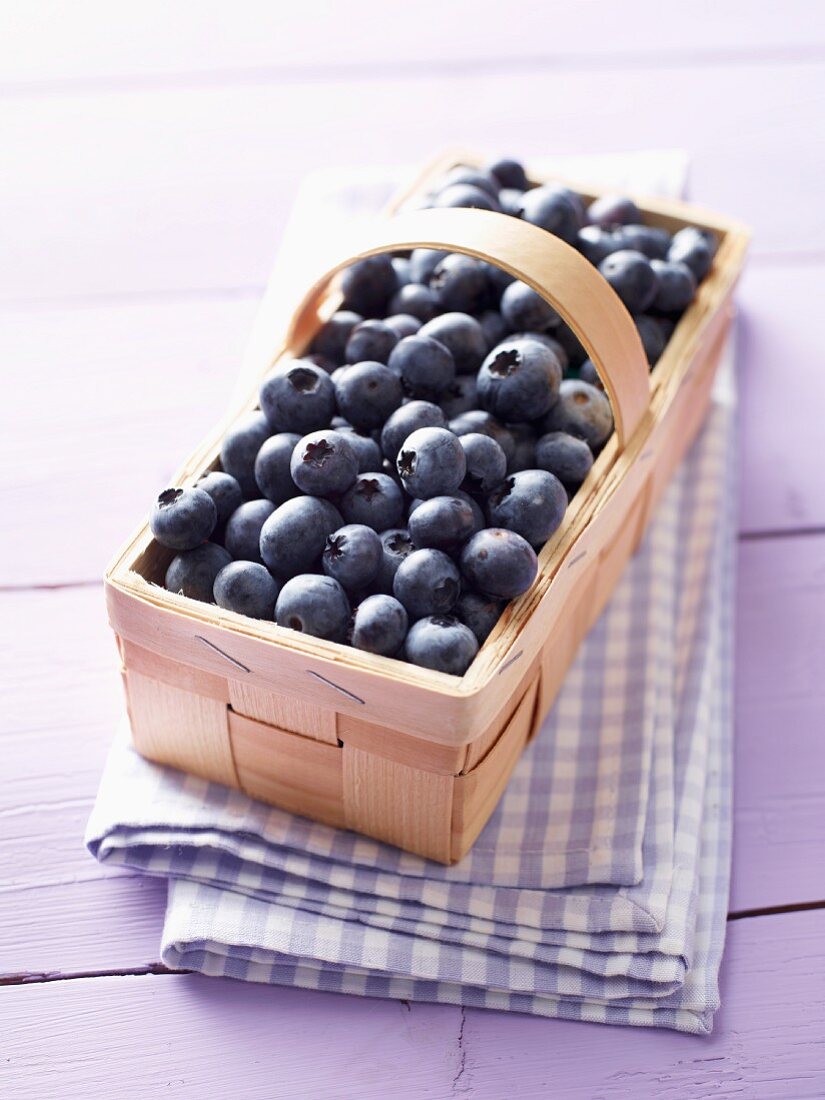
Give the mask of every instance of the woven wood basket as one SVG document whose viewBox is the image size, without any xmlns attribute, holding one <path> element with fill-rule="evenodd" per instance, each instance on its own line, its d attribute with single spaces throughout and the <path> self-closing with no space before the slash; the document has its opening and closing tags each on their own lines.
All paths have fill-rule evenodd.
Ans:
<svg viewBox="0 0 825 1100">
<path fill-rule="evenodd" d="M 497 264 L 541 293 L 577 333 L 599 371 L 614 409 L 615 430 L 568 509 L 561 527 L 540 553 L 538 579 L 524 596 L 510 604 L 465 676 L 457 678 L 307 636 L 169 593 L 161 583 L 172 553 L 155 543 L 145 525 L 119 554 L 105 576 L 108 611 L 118 642 L 134 744 L 141 755 L 243 790 L 250 796 L 334 826 L 349 828 L 443 863 L 456 862 L 468 851 L 496 805 L 519 755 L 544 718 L 584 635 L 598 616 L 635 548 L 667 483 L 702 423 L 731 313 L 731 295 L 743 264 L 749 234 L 742 226 L 683 203 L 637 199 L 647 222 L 673 231 L 689 223 L 714 230 L 720 241 L 714 265 L 651 374 L 633 322 L 613 290 L 577 251 L 540 229 L 502 214 L 464 209 L 411 211 L 400 209 L 453 165 L 473 160 L 453 155 L 435 160 L 353 251 L 345 250 L 324 266 L 296 309 L 285 309 L 281 280 L 275 280 L 265 298 L 251 347 L 261 377 L 283 355 L 301 355 L 325 318 L 341 303 L 332 277 L 353 259 L 383 251 L 428 247 L 466 253 Z M 186 463 L 173 483 L 187 485 L 218 465 L 219 442 L 232 418 L 257 406 L 254 393 Z"/>
</svg>

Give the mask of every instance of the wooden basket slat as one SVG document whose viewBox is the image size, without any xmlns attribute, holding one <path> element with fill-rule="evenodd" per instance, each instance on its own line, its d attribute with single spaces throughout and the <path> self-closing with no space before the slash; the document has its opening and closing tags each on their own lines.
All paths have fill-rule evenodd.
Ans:
<svg viewBox="0 0 825 1100">
<path fill-rule="evenodd" d="M 265 690 L 244 681 L 233 679 L 229 681 L 229 701 L 234 711 L 244 716 L 259 720 L 286 731 L 296 733 L 332 744 L 338 741 L 336 712 L 330 708 L 318 706 L 298 697 Z"/>
<path fill-rule="evenodd" d="M 133 742 L 138 751 L 149 759 L 172 766 L 213 781 L 238 786 L 229 734 L 227 705 L 209 696 L 178 688 L 127 668 L 125 678 L 129 714 Z"/>
<path fill-rule="evenodd" d="M 343 793 L 343 767 L 342 754 L 339 748 L 305 737 L 301 737 L 229 711 L 228 720 L 237 779 L 234 784 L 252 797 L 277 806 L 289 812 L 311 817 L 333 827 L 346 827 Z"/>
<path fill-rule="evenodd" d="M 494 808 L 520 752 L 552 704 L 581 641 L 606 602 L 666 486 L 705 416 L 719 354 L 730 318 L 730 301 L 747 245 L 747 232 L 733 223 L 672 202 L 640 200 L 648 221 L 672 230 L 688 223 L 703 224 L 719 232 L 721 241 L 712 272 L 674 332 L 652 376 L 648 411 L 630 403 L 623 447 L 618 431 L 605 445 L 584 485 L 572 500 L 561 528 L 540 553 L 540 577 L 525 597 L 510 604 L 467 674 L 459 679 L 303 636 L 170 594 L 159 586 L 171 554 L 153 542 L 146 528 L 131 540 L 107 575 L 108 614 L 119 639 L 135 745 L 146 756 L 243 789 L 252 796 L 339 827 L 349 827 L 442 862 L 453 862 L 466 852 Z M 262 373 L 288 346 L 295 355 L 341 296 L 322 279 L 305 298 L 305 310 L 292 319 L 292 337 L 277 338 L 280 303 L 268 292 L 254 335 L 253 353 Z M 219 440 L 229 421 L 185 463 L 178 483 L 189 483 L 217 463 Z M 513 253 L 515 236 L 532 237 L 532 229 L 504 228 L 516 273 L 537 262 Z M 608 358 L 602 368 L 613 370 L 611 337 L 602 332 L 596 342 Z M 444 157 L 422 174 L 417 191 L 448 165 Z M 485 253 L 484 234 L 464 250 Z M 461 224 L 484 227 L 477 217 L 458 215 Z M 619 313 L 616 333 L 629 331 Z M 399 224 L 422 224 L 406 214 Z M 581 268 L 589 286 L 593 273 Z"/>
<path fill-rule="evenodd" d="M 529 738 L 535 722 L 534 712 L 538 693 L 538 684 L 534 683 L 517 708 L 511 721 L 492 749 L 475 769 L 455 780 L 454 790 L 450 861 L 455 862 L 462 858 L 470 849 L 498 803 L 514 767 Z"/>
</svg>

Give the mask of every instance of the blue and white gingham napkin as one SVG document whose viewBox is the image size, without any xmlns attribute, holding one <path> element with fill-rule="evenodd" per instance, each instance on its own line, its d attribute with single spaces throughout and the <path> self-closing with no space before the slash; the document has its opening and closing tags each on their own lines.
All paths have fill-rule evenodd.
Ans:
<svg viewBox="0 0 825 1100">
<path fill-rule="evenodd" d="M 168 965 L 253 980 L 381 996 L 433 1000 L 549 1015 L 708 1032 L 718 1003 L 717 976 L 724 935 L 730 855 L 731 619 L 734 532 L 732 348 L 728 348 L 708 423 L 664 499 L 645 539 L 601 618 L 587 638 L 550 716 L 518 764 L 502 801 L 471 852 L 457 867 L 445 868 L 375 842 L 285 814 L 216 785 L 144 761 L 130 748 L 125 727 L 117 735 L 88 828 L 87 841 L 96 858 L 170 878 L 161 956 Z M 674 179 L 674 157 L 657 162 L 665 178 Z M 632 172 L 624 181 L 642 191 L 654 188 Z"/>
</svg>

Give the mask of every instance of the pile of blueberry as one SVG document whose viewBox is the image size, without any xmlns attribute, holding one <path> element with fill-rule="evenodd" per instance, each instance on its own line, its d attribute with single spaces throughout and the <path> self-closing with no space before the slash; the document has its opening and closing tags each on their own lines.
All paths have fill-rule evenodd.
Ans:
<svg viewBox="0 0 825 1100">
<path fill-rule="evenodd" d="M 463 675 L 507 603 L 527 590 L 537 574 L 537 551 L 561 524 L 567 505 L 613 430 L 612 412 L 594 367 L 573 333 L 539 294 L 492 265 L 463 255 L 421 249 L 405 255 L 379 255 L 355 263 L 342 274 L 343 307 L 322 326 L 305 358 L 280 362 L 260 387 L 259 409 L 237 423 L 223 439 L 220 470 L 205 475 L 194 488 L 164 490 L 154 506 L 150 526 L 156 541 L 177 552 L 164 577 L 168 590 L 295 630 L 452 674 Z M 673 235 L 645 224 L 633 201 L 617 196 L 599 198 L 586 209 L 579 195 L 557 184 L 529 188 L 522 165 L 505 159 L 482 171 L 462 167 L 451 171 L 426 205 L 477 207 L 523 218 L 563 238 L 597 266 L 633 315 L 652 366 L 712 263 L 715 242 L 701 231 L 687 227 Z"/>
</svg>

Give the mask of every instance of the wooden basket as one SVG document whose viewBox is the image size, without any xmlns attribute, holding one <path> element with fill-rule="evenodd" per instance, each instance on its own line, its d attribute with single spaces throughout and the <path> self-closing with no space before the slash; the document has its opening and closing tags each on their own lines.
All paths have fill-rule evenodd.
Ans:
<svg viewBox="0 0 825 1100">
<path fill-rule="evenodd" d="M 370 239 L 326 265 L 295 311 L 285 313 L 282 296 L 268 291 L 253 342 L 263 375 L 283 355 L 301 355 L 326 316 L 341 303 L 331 278 L 353 259 L 383 251 L 426 247 L 466 253 L 497 264 L 541 293 L 577 333 L 602 377 L 614 410 L 615 430 L 568 509 L 561 527 L 540 553 L 538 579 L 524 596 L 510 604 L 465 676 L 458 678 L 310 637 L 167 592 L 161 584 L 172 553 L 155 543 L 145 525 L 116 558 L 105 578 L 110 623 L 117 635 L 134 744 L 145 757 L 242 789 L 255 798 L 337 827 L 352 829 L 446 864 L 465 855 L 491 814 L 524 747 L 547 713 L 584 635 L 601 611 L 644 530 L 665 487 L 702 422 L 730 317 L 732 292 L 742 267 L 749 235 L 743 227 L 682 203 L 639 199 L 646 222 L 673 231 L 689 223 L 712 229 L 720 239 L 714 266 L 650 374 L 633 321 L 609 285 L 578 252 L 541 229 L 503 214 L 463 209 L 405 211 L 373 224 Z M 219 443 L 229 420 L 185 464 L 174 484 L 189 485 L 218 464 Z M 437 159 L 412 190 L 420 194 L 451 165 L 467 157 Z M 257 407 L 251 395 L 241 413 Z"/>
</svg>

